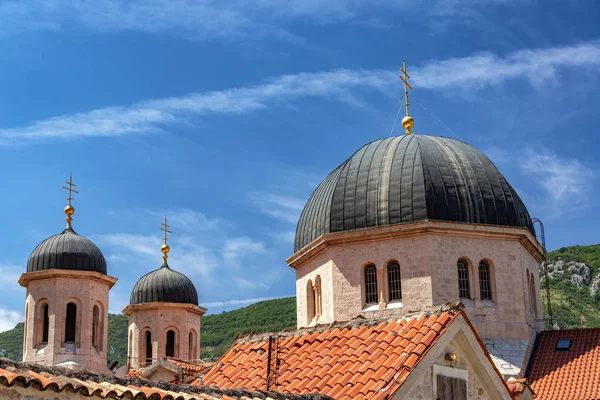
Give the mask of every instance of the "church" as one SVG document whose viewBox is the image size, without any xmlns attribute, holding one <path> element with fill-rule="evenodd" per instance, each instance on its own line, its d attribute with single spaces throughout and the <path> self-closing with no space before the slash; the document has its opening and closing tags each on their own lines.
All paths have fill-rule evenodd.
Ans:
<svg viewBox="0 0 600 400">
<path fill-rule="evenodd" d="M 406 134 L 368 142 L 328 174 L 309 198 L 298 221 L 293 253 L 286 261 L 296 274 L 297 331 L 250 334 L 239 339 L 214 365 L 203 367 L 200 357 L 202 308 L 193 282 L 168 262 L 168 220 L 163 223 L 162 265 L 138 279 L 123 314 L 128 317 L 128 375 L 117 379 L 107 362 L 108 293 L 117 280 L 108 274 L 106 259 L 94 243 L 76 233 L 72 225 L 74 210 L 69 196 L 65 229 L 36 246 L 18 283 L 26 289 L 23 361 L 31 365 L 98 372 L 97 378 L 64 377 L 81 383 L 70 383 L 70 393 L 81 386 L 90 393 L 114 391 L 114 398 L 199 398 L 322 398 L 345 399 L 600 399 L 600 329 L 543 331 L 539 268 L 547 250 L 539 243 L 533 220 L 517 192 L 485 154 L 458 139 L 413 133 L 414 119 L 409 115 L 408 76 L 404 65 L 406 115 L 402 121 Z M 46 398 L 41 393 L 51 386 L 55 392 L 66 393 L 67 384 L 44 383 L 37 375 L 62 383 L 55 371 L 0 364 L 0 393 L 29 393 L 30 398 Z M 66 190 L 77 193 L 71 179 Z M 169 386 L 166 381 L 190 386 Z M 18 391 L 12 382 L 21 382 Z"/>
</svg>

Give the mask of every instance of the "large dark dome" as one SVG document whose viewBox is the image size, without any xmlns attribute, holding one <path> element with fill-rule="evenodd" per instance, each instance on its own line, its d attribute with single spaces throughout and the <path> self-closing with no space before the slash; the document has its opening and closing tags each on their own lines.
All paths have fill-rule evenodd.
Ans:
<svg viewBox="0 0 600 400">
<path fill-rule="evenodd" d="M 158 269 L 150 272 L 142 277 L 135 285 L 131 293 L 130 304 L 138 304 L 156 302 L 163 302 L 182 303 L 198 305 L 198 295 L 195 287 L 189 278 L 182 274 L 169 268 L 166 262 Z"/>
<path fill-rule="evenodd" d="M 516 192 L 494 165 L 485 155 L 470 145 L 455 139 L 422 135 L 405 135 L 374 141 L 364 146 L 332 172 L 317 188 L 308 201 L 301 215 L 296 232 L 294 251 L 299 250 L 323 234 L 426 220 L 436 220 L 520 227 L 534 231 L 528 211 Z"/>
<path fill-rule="evenodd" d="M 107 273 L 107 267 L 105 259 L 99 248 L 87 238 L 78 235 L 72 228 L 68 227 L 61 233 L 53 236 L 45 240 L 36 247 L 29 257 L 27 264 L 27 272 L 34 272 L 53 269 L 68 270 L 93 271 L 105 274 Z"/>
</svg>

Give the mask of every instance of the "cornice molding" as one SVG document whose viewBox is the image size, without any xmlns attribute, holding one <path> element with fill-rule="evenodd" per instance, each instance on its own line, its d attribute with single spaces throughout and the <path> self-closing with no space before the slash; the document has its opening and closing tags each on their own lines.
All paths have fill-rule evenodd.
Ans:
<svg viewBox="0 0 600 400">
<path fill-rule="evenodd" d="M 122 312 L 124 315 L 128 316 L 137 311 L 141 311 L 162 310 L 169 311 L 182 310 L 191 312 L 197 314 L 201 316 L 207 312 L 207 309 L 193 304 L 180 303 L 162 302 L 153 302 L 149 303 L 146 303 L 129 305 L 124 308 Z"/>
<path fill-rule="evenodd" d="M 323 252 L 329 248 L 344 245 L 418 236 L 436 235 L 479 238 L 501 240 L 519 241 L 528 252 L 539 262 L 543 259 L 544 250 L 532 233 L 527 228 L 506 227 L 502 226 L 438 221 L 421 221 L 413 223 L 400 224 L 383 227 L 368 228 L 350 231 L 325 234 L 314 240 L 306 246 L 285 260 L 291 268 L 296 269 Z"/>
<path fill-rule="evenodd" d="M 118 280 L 117 278 L 97 272 L 93 271 L 65 270 L 57 269 L 51 269 L 40 271 L 23 273 L 17 282 L 23 287 L 27 287 L 30 282 L 43 279 L 64 278 L 78 280 L 93 280 L 109 286 L 109 289 L 113 287 Z"/>
</svg>

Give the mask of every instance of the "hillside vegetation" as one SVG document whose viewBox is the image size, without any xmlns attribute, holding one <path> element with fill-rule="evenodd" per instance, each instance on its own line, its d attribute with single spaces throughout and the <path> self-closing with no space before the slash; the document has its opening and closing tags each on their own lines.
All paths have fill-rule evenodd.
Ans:
<svg viewBox="0 0 600 400">
<path fill-rule="evenodd" d="M 596 245 L 564 247 L 548 253 L 548 262 L 549 282 L 551 290 L 551 305 L 554 327 L 564 328 L 591 327 L 600 327 L 600 244 Z M 551 328 L 547 316 L 546 294 L 543 273 L 540 269 L 542 292 L 546 325 L 547 330 Z"/>
<path fill-rule="evenodd" d="M 551 306 L 553 313 L 553 325 L 548 322 L 544 274 L 540 269 L 542 296 L 545 316 L 546 328 L 600 327 L 600 244 L 598 245 L 565 247 L 548 253 L 548 280 L 551 290 Z M 244 308 L 218 314 L 208 315 L 202 318 L 201 337 L 201 358 L 216 358 L 223 354 L 233 342 L 236 335 L 254 332 L 278 331 L 296 328 L 296 309 L 294 296 L 256 303 Z M 127 350 L 127 317 L 110 314 L 108 326 L 108 360 L 113 361 L 117 360 L 122 364 L 126 364 Z M 0 333 L 0 355 L 15 360 L 21 360 L 23 339 L 23 323 L 18 323 L 13 330 Z"/>
<path fill-rule="evenodd" d="M 216 358 L 223 354 L 232 344 L 236 335 L 245 333 L 256 332 L 279 331 L 296 328 L 296 316 L 295 297 L 284 298 L 260 302 L 237 310 L 204 316 L 202 320 L 201 335 L 201 358 Z M 127 363 L 127 317 L 121 315 L 109 314 L 108 329 L 108 358 L 111 362 L 117 360 L 122 364 Z M 0 333 L 0 356 L 20 361 L 22 357 L 23 333 L 23 323 L 19 323 L 11 330 Z"/>
</svg>

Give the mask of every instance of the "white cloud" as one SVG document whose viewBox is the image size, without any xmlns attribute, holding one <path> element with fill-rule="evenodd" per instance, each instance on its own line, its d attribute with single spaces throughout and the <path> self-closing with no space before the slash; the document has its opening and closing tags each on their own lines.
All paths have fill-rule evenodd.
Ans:
<svg viewBox="0 0 600 400">
<path fill-rule="evenodd" d="M 130 252 L 146 255 L 155 255 L 159 254 L 161 243 L 159 236 L 151 236 L 139 235 L 124 233 L 116 233 L 116 234 L 94 235 L 93 240 L 111 246 L 123 248 Z"/>
<path fill-rule="evenodd" d="M 270 79 L 259 85 L 201 93 L 193 93 L 186 96 L 160 99 L 136 103 L 129 107 L 112 107 L 93 110 L 88 112 L 65 115 L 35 122 L 29 125 L 18 128 L 0 129 L 0 143 L 9 144 L 26 140 L 63 138 L 70 139 L 94 136 L 114 136 L 138 133 L 159 132 L 164 124 L 185 120 L 188 116 L 201 116 L 211 114 L 245 114 L 299 98 L 312 97 L 334 98 L 346 102 L 350 97 L 350 89 L 364 87 L 379 89 L 393 81 L 393 73 L 386 71 L 337 70 L 331 72 L 305 73 L 285 75 Z"/>
<path fill-rule="evenodd" d="M 243 115 L 303 98 L 314 97 L 327 98 L 354 104 L 361 103 L 354 98 L 356 90 L 367 89 L 392 92 L 398 88 L 396 74 L 393 70 L 356 70 L 340 69 L 333 71 L 285 75 L 269 79 L 260 84 L 217 91 L 194 93 L 181 97 L 175 97 L 139 102 L 127 107 L 112 107 L 54 117 L 38 121 L 22 127 L 0 129 L 0 144 L 10 144 L 30 140 L 53 139 L 72 139 L 98 136 L 102 137 L 157 132 L 169 124 L 187 121 L 191 118 L 209 115 Z M 431 62 L 413 69 L 412 75 L 416 87 L 431 89 L 445 89 L 459 87 L 466 90 L 501 84 L 510 79 L 524 79 L 536 85 L 543 81 L 554 80 L 560 68 L 575 68 L 591 70 L 600 66 L 600 43 L 593 42 L 567 47 L 521 50 L 502 57 L 491 53 Z M 281 218 L 292 218 L 287 214 L 280 214 Z"/>
<path fill-rule="evenodd" d="M 71 0 L 6 0 L 0 3 L 0 35 L 20 34 L 24 31 L 54 31 L 80 26 L 96 32 L 136 31 L 153 34 L 163 34 L 181 36 L 193 40 L 220 39 L 251 39 L 274 38 L 289 40 L 299 40 L 285 28 L 291 23 L 316 24 L 359 23 L 366 26 L 384 27 L 408 10 L 414 16 L 426 16 L 460 22 L 471 21 L 478 15 L 476 9 L 496 4 L 512 3 L 520 0 L 431 0 L 426 2 L 410 0 L 353 1 L 339 0 L 258 0 L 254 1 L 236 0 L 225 2 L 217 0 L 97 0 L 93 1 Z"/>
<path fill-rule="evenodd" d="M 169 225 L 179 230 L 189 231 L 192 230 L 211 230 L 216 229 L 224 222 L 218 218 L 209 218 L 203 213 L 185 208 L 181 209 L 176 209 L 165 210 L 164 212 L 148 211 L 149 215 L 160 217 L 167 217 Z"/>
<path fill-rule="evenodd" d="M 0 333 L 14 328 L 16 324 L 23 321 L 24 317 L 20 313 L 2 308 L 0 306 Z"/>
<path fill-rule="evenodd" d="M 223 257 L 225 260 L 232 261 L 240 257 L 252 254 L 263 253 L 265 252 L 265 247 L 263 242 L 253 240 L 248 237 L 241 237 L 237 238 L 227 239 L 223 248 Z"/>
<path fill-rule="evenodd" d="M 19 287 L 17 282 L 23 272 L 25 272 L 25 268 L 23 266 L 19 266 L 10 264 L 0 264 L 0 284 L 8 284 L 4 287 L 12 288 L 13 287 Z"/>
<path fill-rule="evenodd" d="M 297 223 L 305 204 L 305 200 L 289 196 L 279 195 L 268 193 L 260 193 L 256 192 L 249 195 L 250 200 L 253 206 L 263 213 L 267 215 L 293 224 Z"/>
<path fill-rule="evenodd" d="M 503 57 L 488 52 L 465 57 L 432 62 L 421 67 L 413 69 L 411 76 L 418 87 L 434 89 L 455 87 L 472 88 L 480 88 L 486 86 L 499 84 L 509 79 L 526 79 L 536 85 L 556 77 L 559 68 L 570 67 L 591 68 L 600 66 L 600 43 L 592 42 L 572 46 L 537 49 L 529 49 L 517 51 Z"/>
<path fill-rule="evenodd" d="M 595 171 L 583 165 L 579 160 L 562 158 L 547 149 L 539 148 L 534 151 L 530 148 L 527 152 L 527 156 L 521 161 L 521 167 L 526 173 L 535 175 L 537 181 L 545 190 L 552 201 L 552 212 L 555 214 L 562 213 L 587 205 L 590 194 L 590 180 L 596 176 Z"/>
</svg>

